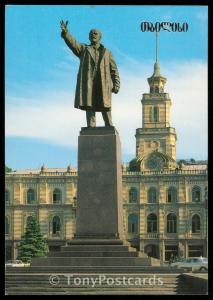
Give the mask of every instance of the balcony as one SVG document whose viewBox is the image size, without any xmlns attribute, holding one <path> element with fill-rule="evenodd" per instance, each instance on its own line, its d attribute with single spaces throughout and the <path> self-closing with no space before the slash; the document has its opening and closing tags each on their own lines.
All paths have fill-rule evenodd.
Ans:
<svg viewBox="0 0 213 300">
<path fill-rule="evenodd" d="M 52 233 L 50 236 L 50 238 L 52 238 L 55 239 L 53 238 L 59 239 L 57 238 L 62 238 L 62 234 L 61 231 L 56 231 L 56 233 Z"/>
<path fill-rule="evenodd" d="M 163 234 L 157 233 L 147 233 L 143 235 L 141 235 L 142 240 L 143 238 L 146 239 L 156 239 L 163 238 Z"/>
<path fill-rule="evenodd" d="M 190 232 L 188 235 L 188 238 L 193 239 L 202 239 L 206 238 L 202 232 L 198 232 L 194 233 Z"/>
<path fill-rule="evenodd" d="M 176 239 L 181 238 L 178 234 L 177 232 L 169 232 L 171 233 L 167 232 L 164 234 L 164 238 L 167 239 Z"/>
</svg>

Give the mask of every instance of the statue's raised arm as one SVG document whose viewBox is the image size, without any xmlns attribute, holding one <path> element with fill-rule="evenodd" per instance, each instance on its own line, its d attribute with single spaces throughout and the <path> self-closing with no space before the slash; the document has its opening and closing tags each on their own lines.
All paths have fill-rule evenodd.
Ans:
<svg viewBox="0 0 213 300">
<path fill-rule="evenodd" d="M 102 35 L 99 29 L 90 29 L 89 36 L 90 44 L 79 43 L 67 29 L 68 21 L 64 22 L 63 19 L 60 24 L 62 30 L 61 35 L 65 42 L 72 51 L 80 60 L 80 64 L 77 79 L 74 107 L 86 111 L 87 125 L 89 127 L 95 127 L 96 123 L 95 112 L 101 112 L 106 126 L 113 126 L 111 112 L 111 104 L 112 92 L 117 94 L 120 88 L 120 80 L 118 70 L 114 59 L 111 52 L 100 43 Z"/>
<path fill-rule="evenodd" d="M 61 30 L 61 37 L 63 38 L 67 45 L 72 51 L 76 56 L 80 57 L 81 53 L 82 50 L 84 46 L 76 40 L 75 39 L 70 33 L 68 30 L 68 21 L 64 22 L 63 19 L 60 23 Z"/>
</svg>

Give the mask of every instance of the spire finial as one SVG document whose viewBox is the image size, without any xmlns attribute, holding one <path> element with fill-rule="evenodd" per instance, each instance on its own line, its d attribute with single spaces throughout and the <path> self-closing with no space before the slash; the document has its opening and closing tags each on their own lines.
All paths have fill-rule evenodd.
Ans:
<svg viewBox="0 0 213 300">
<path fill-rule="evenodd" d="M 156 62 L 158 62 L 158 33 L 156 30 Z"/>
</svg>

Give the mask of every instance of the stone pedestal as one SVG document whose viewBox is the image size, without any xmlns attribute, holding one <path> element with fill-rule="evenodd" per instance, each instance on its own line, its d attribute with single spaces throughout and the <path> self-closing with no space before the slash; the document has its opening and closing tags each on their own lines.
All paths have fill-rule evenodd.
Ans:
<svg viewBox="0 0 213 300">
<path fill-rule="evenodd" d="M 77 204 L 76 227 L 76 233 L 75 238 L 89 238 L 112 239 L 123 238 L 122 198 L 122 181 L 121 158 L 121 150 L 120 141 L 118 133 L 114 127 L 100 127 L 88 128 L 86 127 L 81 130 L 78 142 L 78 185 Z"/>
<path fill-rule="evenodd" d="M 50 252 L 47 257 L 34 258 L 31 263 L 30 271 L 52 271 L 56 269 L 61 272 L 67 271 L 79 273 L 82 272 L 92 273 L 111 272 L 138 272 L 142 270 L 144 266 L 150 266 L 152 262 L 147 256 L 142 255 L 133 248 L 130 247 L 128 242 L 124 241 L 122 210 L 123 212 L 122 197 L 122 179 L 121 156 L 121 147 L 118 133 L 114 127 L 98 127 L 94 128 L 82 128 L 79 138 L 78 145 L 78 190 L 77 201 L 76 232 L 75 237 L 62 247 L 60 252 Z"/>
</svg>

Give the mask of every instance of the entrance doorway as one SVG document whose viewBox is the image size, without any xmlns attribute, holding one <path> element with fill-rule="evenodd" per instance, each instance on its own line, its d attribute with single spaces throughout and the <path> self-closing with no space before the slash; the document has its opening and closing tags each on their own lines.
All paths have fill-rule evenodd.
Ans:
<svg viewBox="0 0 213 300">
<path fill-rule="evenodd" d="M 173 258 L 178 257 L 178 245 L 165 245 L 165 260 L 168 261 L 173 257 Z"/>
<path fill-rule="evenodd" d="M 150 245 L 145 246 L 145 253 L 150 257 L 159 258 L 159 248 L 158 246 L 153 244 L 148 244 Z"/>
<path fill-rule="evenodd" d="M 12 246 L 6 246 L 5 253 L 5 261 L 12 260 Z"/>
</svg>

